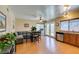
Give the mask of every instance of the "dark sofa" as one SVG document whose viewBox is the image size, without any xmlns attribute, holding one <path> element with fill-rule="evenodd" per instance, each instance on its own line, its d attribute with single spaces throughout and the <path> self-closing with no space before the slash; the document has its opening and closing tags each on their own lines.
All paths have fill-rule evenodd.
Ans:
<svg viewBox="0 0 79 59">
<path fill-rule="evenodd" d="M 17 32 L 15 33 L 16 37 L 16 44 L 20 44 L 23 43 L 23 39 L 24 39 L 22 34 L 20 33 L 22 32 Z"/>
<path fill-rule="evenodd" d="M 28 39 L 30 39 L 32 43 L 37 37 L 38 37 L 42 34 L 39 32 L 31 32 L 23 31 L 19 31 L 21 32 L 16 32 L 16 44 L 20 44 L 23 43 L 24 38 L 27 42 Z M 35 36 L 35 35 L 39 35 L 36 37 Z"/>
</svg>

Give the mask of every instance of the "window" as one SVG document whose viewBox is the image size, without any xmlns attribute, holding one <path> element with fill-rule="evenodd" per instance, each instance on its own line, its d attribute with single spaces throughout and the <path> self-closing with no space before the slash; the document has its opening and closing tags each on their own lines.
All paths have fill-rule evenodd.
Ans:
<svg viewBox="0 0 79 59">
<path fill-rule="evenodd" d="M 37 31 L 43 30 L 44 29 L 44 25 L 42 24 L 36 24 Z"/>
<path fill-rule="evenodd" d="M 70 31 L 74 31 L 79 32 L 79 20 L 71 20 L 70 23 Z"/>
<path fill-rule="evenodd" d="M 68 31 L 69 23 L 68 21 L 63 21 L 60 23 L 60 27 L 62 31 Z"/>
<path fill-rule="evenodd" d="M 37 31 L 40 31 L 41 26 L 39 25 L 41 24 L 36 24 Z"/>
<path fill-rule="evenodd" d="M 60 22 L 60 27 L 62 31 L 70 31 L 79 32 L 79 19 L 76 19 L 72 20 L 64 21 Z"/>
</svg>

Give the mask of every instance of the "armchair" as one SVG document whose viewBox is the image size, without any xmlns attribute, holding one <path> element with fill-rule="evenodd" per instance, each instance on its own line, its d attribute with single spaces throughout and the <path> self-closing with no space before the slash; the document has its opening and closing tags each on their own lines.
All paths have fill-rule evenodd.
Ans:
<svg viewBox="0 0 79 59">
<path fill-rule="evenodd" d="M 16 44 L 20 44 L 23 43 L 23 34 L 22 36 L 21 32 L 17 32 L 15 33 L 16 37 Z"/>
</svg>

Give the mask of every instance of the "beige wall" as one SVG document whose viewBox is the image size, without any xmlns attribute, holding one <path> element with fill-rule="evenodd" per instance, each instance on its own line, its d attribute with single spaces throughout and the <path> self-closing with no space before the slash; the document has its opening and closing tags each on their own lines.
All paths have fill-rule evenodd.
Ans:
<svg viewBox="0 0 79 59">
<path fill-rule="evenodd" d="M 15 31 L 30 31 L 32 26 L 36 25 L 39 21 L 38 20 L 34 21 L 36 20 L 28 20 L 20 19 L 16 19 L 16 23 L 15 26 L 16 24 Z M 24 27 L 24 24 L 29 24 L 29 27 Z"/>
<path fill-rule="evenodd" d="M 56 24 L 59 24 L 61 22 L 59 21 L 66 20 L 70 20 L 75 18 L 79 18 L 79 9 L 74 10 L 70 11 L 69 11 L 67 15 L 68 16 L 62 17 L 64 16 L 61 16 L 57 18 L 56 19 Z M 56 26 L 56 31 L 61 31 L 60 28 L 60 26 Z"/>
<path fill-rule="evenodd" d="M 6 15 L 6 31 L 4 32 L 0 32 L 0 34 L 3 34 L 9 32 L 14 32 L 15 30 L 15 28 L 13 28 L 13 25 L 15 25 L 15 17 L 12 11 L 9 7 L 9 6 L 4 5 L 0 5 L 0 11 L 5 14 L 3 15 Z"/>
</svg>

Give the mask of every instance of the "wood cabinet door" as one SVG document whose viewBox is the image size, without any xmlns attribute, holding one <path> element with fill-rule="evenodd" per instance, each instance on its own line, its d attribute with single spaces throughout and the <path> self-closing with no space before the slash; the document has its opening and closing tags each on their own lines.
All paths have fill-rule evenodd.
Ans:
<svg viewBox="0 0 79 59">
<path fill-rule="evenodd" d="M 64 35 L 64 42 L 69 43 L 69 35 L 70 34 L 66 33 Z"/>
<path fill-rule="evenodd" d="M 69 37 L 69 43 L 75 45 L 76 45 L 76 34 L 70 34 Z"/>
<path fill-rule="evenodd" d="M 79 34 L 77 34 L 77 39 L 76 37 L 77 41 L 76 39 L 76 45 L 79 46 Z"/>
</svg>

